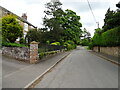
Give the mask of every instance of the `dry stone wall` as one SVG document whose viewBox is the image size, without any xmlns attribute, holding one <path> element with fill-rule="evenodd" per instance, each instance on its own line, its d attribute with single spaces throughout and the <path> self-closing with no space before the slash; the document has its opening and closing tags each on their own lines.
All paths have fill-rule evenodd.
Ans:
<svg viewBox="0 0 120 90">
<path fill-rule="evenodd" d="M 25 61 L 29 61 L 30 57 L 30 51 L 28 47 L 3 47 L 2 50 L 2 54 L 16 59 Z"/>
</svg>

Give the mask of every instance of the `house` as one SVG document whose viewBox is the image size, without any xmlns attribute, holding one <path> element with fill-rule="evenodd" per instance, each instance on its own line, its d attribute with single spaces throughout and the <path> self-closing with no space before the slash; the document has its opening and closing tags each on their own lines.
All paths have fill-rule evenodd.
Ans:
<svg viewBox="0 0 120 90">
<path fill-rule="evenodd" d="M 27 17 L 26 13 L 23 13 L 21 17 L 8 10 L 1 6 L 0 7 L 0 18 L 1 18 L 6 15 L 11 14 L 15 15 L 16 17 L 17 15 L 17 19 L 23 27 L 23 31 L 24 37 L 25 37 L 27 33 L 30 29 L 33 29 L 38 28 L 27 21 Z"/>
</svg>

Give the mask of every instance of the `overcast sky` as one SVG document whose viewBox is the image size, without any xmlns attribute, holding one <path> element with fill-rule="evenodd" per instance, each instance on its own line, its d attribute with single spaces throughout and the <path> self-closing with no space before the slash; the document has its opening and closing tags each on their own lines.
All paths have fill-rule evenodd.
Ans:
<svg viewBox="0 0 120 90">
<path fill-rule="evenodd" d="M 45 5 L 46 3 L 52 1 L 50 0 L 0 0 L 0 6 L 2 6 L 7 9 L 16 14 L 20 16 L 23 14 L 21 13 L 27 13 L 28 19 L 29 22 L 36 26 L 41 28 L 42 26 L 42 19 L 44 16 Z M 91 33 L 92 37 L 94 33 L 94 29 L 98 28 L 97 27 L 96 23 L 93 17 L 88 5 L 87 0 L 61 0 L 59 1 L 63 3 L 62 8 L 63 10 L 70 9 L 76 12 L 81 18 L 80 22 L 81 22 L 83 26 L 81 27 L 84 28 L 85 28 Z M 100 28 L 103 26 L 104 22 L 105 14 L 108 8 L 109 8 L 110 6 L 111 10 L 115 10 L 117 9 L 115 4 L 116 4 L 120 1 L 118 0 L 89 0 L 90 3 L 94 14 L 96 18 L 97 22 L 99 22 Z"/>
</svg>

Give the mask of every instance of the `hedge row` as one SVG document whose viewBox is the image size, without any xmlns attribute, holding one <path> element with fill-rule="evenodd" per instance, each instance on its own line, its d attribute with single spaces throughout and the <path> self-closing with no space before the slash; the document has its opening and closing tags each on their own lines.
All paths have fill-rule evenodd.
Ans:
<svg viewBox="0 0 120 90">
<path fill-rule="evenodd" d="M 26 45 L 22 44 L 14 43 L 2 42 L 2 46 L 11 47 L 28 47 Z"/>
<path fill-rule="evenodd" d="M 120 46 L 120 26 L 115 28 L 114 28 L 107 31 L 101 34 L 98 34 L 98 33 L 94 35 L 93 40 L 93 46 Z"/>
</svg>

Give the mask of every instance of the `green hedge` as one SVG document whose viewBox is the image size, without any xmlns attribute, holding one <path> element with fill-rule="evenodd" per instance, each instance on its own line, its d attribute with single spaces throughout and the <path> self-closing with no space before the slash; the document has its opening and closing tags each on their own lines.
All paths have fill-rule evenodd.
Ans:
<svg viewBox="0 0 120 90">
<path fill-rule="evenodd" d="M 67 50 L 71 50 L 76 48 L 77 46 L 73 41 L 69 40 L 64 43 L 64 48 L 65 46 Z"/>
<path fill-rule="evenodd" d="M 120 46 L 120 26 L 115 28 L 114 28 L 107 31 L 101 34 L 95 34 L 92 40 L 93 46 Z"/>
<path fill-rule="evenodd" d="M 107 31 L 102 34 L 102 46 L 119 46 L 120 44 L 120 27 L 118 27 Z"/>
<path fill-rule="evenodd" d="M 46 56 L 49 55 L 55 54 L 59 51 L 51 51 L 49 52 L 43 52 L 39 53 L 39 58 L 41 59 Z"/>
<path fill-rule="evenodd" d="M 13 43 L 4 42 L 3 41 L 2 46 L 11 47 L 27 47 L 27 46 L 23 44 Z"/>
<path fill-rule="evenodd" d="M 88 46 L 89 44 L 89 43 L 88 39 L 84 39 L 81 41 L 81 45 L 84 46 Z"/>
</svg>

